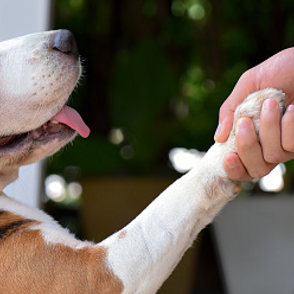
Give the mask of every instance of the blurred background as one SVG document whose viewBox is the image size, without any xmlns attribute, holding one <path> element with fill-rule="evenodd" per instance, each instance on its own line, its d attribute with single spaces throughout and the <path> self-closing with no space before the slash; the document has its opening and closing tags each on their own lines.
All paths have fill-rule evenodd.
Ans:
<svg viewBox="0 0 294 294">
<path fill-rule="evenodd" d="M 245 70 L 258 64 L 282 49 L 293 45 L 294 35 L 294 2 L 285 0 L 281 1 L 263 0 L 258 2 L 251 0 L 245 2 L 233 1 L 191 0 L 140 0 L 136 1 L 110 0 L 57 0 L 55 4 L 54 11 L 53 28 L 67 28 L 74 32 L 78 43 L 84 66 L 84 74 L 79 86 L 72 96 L 71 104 L 79 110 L 92 131 L 90 139 L 85 140 L 78 138 L 73 146 L 49 160 L 48 173 L 67 173 L 66 167 L 73 166 L 78 168 L 77 174 L 84 176 L 145 175 L 175 175 L 169 156 L 172 149 L 178 147 L 206 151 L 213 142 L 213 135 L 217 124 L 219 107 L 232 90 L 237 80 Z"/>
<path fill-rule="evenodd" d="M 73 204 L 81 218 L 64 219 L 65 210 L 58 210 L 67 226 L 75 224 L 82 235 L 99 241 L 130 221 L 159 193 L 171 182 L 189 169 L 197 159 L 213 142 L 213 136 L 217 124 L 219 107 L 230 93 L 241 74 L 281 50 L 294 45 L 294 2 L 287 0 L 236 1 L 232 0 L 95 0 L 59 0 L 55 2 L 53 29 L 68 28 L 75 34 L 84 66 L 84 76 L 70 103 L 79 110 L 92 131 L 90 138 L 86 139 L 79 138 L 63 152 L 56 154 L 48 163 L 48 174 L 59 175 L 64 192 L 47 202 L 48 211 L 57 200 L 73 216 L 69 204 Z M 171 278 L 164 286 L 161 293 L 222 293 L 226 291 L 209 228 L 200 237 Z M 261 187 L 255 183 L 245 184 L 246 194 L 261 193 L 265 190 L 276 192 L 282 189 L 292 191 L 289 181 L 283 184 L 282 175 L 286 169 L 282 166 L 267 182 L 270 186 Z M 70 196 L 70 183 L 82 184 L 81 195 Z M 290 163 L 287 167 L 287 177 L 291 179 L 294 171 Z"/>
<path fill-rule="evenodd" d="M 192 167 L 213 142 L 213 136 L 218 120 L 218 112 L 222 103 L 230 93 L 241 74 L 281 50 L 294 45 L 294 2 L 290 0 L 249 0 L 245 1 L 225 0 L 57 0 L 52 3 L 51 29 L 70 29 L 76 37 L 84 69 L 83 77 L 70 99 L 70 105 L 79 110 L 92 132 L 88 139 L 77 138 L 74 143 L 49 159 L 46 164 L 43 205 L 48 212 L 82 238 L 99 241 L 128 223 L 170 183 Z M 208 228 L 204 231 L 173 275 L 159 293 L 225 293 L 222 276 Z M 280 180 L 273 188 L 252 183 L 246 184 L 244 194 L 271 192 L 291 193 L 294 165 L 290 163 L 286 166 L 280 166 L 274 178 Z M 271 185 L 275 180 L 269 179 Z"/>
</svg>

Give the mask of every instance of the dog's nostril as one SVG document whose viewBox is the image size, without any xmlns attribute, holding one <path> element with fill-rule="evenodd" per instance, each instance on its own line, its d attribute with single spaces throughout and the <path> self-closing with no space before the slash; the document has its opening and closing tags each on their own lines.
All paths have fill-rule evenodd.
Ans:
<svg viewBox="0 0 294 294">
<path fill-rule="evenodd" d="M 66 30 L 59 30 L 55 36 L 53 41 L 53 45 L 52 48 L 53 49 L 68 55 L 72 55 L 73 57 L 78 58 L 79 56 L 79 54 L 76 42 L 74 36 L 70 31 Z"/>
</svg>

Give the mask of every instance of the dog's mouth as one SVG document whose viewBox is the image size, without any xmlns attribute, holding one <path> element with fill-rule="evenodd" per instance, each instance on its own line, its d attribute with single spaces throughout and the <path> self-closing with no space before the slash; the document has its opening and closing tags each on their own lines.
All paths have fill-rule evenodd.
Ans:
<svg viewBox="0 0 294 294">
<path fill-rule="evenodd" d="M 19 144 L 25 140 L 34 140 L 34 141 L 51 138 L 54 138 L 65 133 L 74 133 L 76 132 L 85 138 L 89 136 L 90 130 L 81 117 L 77 111 L 72 108 L 68 106 L 64 106 L 55 116 L 45 123 L 39 127 L 33 130 L 23 133 L 18 134 L 14 134 L 9 136 L 0 137 L 0 148 L 6 148 L 13 147 Z"/>
</svg>

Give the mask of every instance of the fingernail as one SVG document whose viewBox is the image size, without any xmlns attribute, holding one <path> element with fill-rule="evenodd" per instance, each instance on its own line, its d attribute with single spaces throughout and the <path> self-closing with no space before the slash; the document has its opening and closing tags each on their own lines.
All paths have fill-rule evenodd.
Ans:
<svg viewBox="0 0 294 294">
<path fill-rule="evenodd" d="M 221 132 L 222 127 L 221 124 L 219 124 L 215 132 L 214 137 L 215 138 L 217 138 Z"/>
<path fill-rule="evenodd" d="M 290 105 L 288 106 L 286 111 L 289 112 L 293 112 L 294 110 L 294 105 Z"/>
<path fill-rule="evenodd" d="M 278 102 L 277 104 L 276 100 L 272 99 L 266 99 L 263 105 L 264 110 L 265 109 L 270 110 L 278 108 Z"/>
</svg>

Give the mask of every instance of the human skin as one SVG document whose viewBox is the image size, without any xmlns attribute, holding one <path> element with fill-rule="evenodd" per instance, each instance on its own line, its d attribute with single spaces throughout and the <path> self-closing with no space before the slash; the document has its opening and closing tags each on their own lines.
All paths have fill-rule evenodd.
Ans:
<svg viewBox="0 0 294 294">
<path fill-rule="evenodd" d="M 246 71 L 240 78 L 235 87 L 230 95 L 220 108 L 219 119 L 219 124 L 215 134 L 215 141 L 222 143 L 226 141 L 232 127 L 234 111 L 238 105 L 251 93 L 270 87 L 282 90 L 286 95 L 285 103 L 286 111 L 281 120 L 278 105 L 276 101 L 271 99 L 266 100 L 262 108 L 259 135 L 260 140 L 258 140 L 252 121 L 248 118 L 243 118 L 238 122 L 239 128 L 236 136 L 237 148 L 237 153 L 231 153 L 227 154 L 224 160 L 224 167 L 229 177 L 234 180 L 239 181 L 248 181 L 254 178 L 259 178 L 268 174 L 278 163 L 288 161 L 294 158 L 294 52 L 294 48 L 289 48 L 278 53 L 257 66 Z"/>
</svg>

